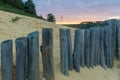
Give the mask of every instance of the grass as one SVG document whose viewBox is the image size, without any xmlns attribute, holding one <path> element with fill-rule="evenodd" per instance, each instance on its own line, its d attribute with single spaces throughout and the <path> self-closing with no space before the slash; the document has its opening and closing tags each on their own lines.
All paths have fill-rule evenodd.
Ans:
<svg viewBox="0 0 120 80">
<path fill-rule="evenodd" d="M 14 17 L 16 18 L 12 18 L 11 22 L 13 22 L 13 23 L 21 19 L 20 17 Z"/>
<path fill-rule="evenodd" d="M 36 18 L 40 19 L 40 17 L 35 15 L 33 15 L 26 13 L 23 11 L 12 7 L 11 5 L 5 4 L 1 2 L 0 3 L 0 10 L 13 13 L 23 15 Z"/>
</svg>

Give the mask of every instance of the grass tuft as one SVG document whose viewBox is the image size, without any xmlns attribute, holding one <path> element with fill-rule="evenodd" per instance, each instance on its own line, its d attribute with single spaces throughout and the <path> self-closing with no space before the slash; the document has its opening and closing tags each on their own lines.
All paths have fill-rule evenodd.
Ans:
<svg viewBox="0 0 120 80">
<path fill-rule="evenodd" d="M 12 18 L 11 22 L 15 23 L 16 22 L 22 18 L 18 17 L 14 17 L 16 18 Z"/>
</svg>

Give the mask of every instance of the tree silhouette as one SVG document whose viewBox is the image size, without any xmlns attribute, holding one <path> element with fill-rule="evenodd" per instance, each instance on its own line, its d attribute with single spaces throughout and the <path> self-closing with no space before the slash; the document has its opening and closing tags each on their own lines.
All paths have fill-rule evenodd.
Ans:
<svg viewBox="0 0 120 80">
<path fill-rule="evenodd" d="M 32 0 L 29 0 L 25 2 L 25 4 L 24 8 L 25 12 L 29 13 L 30 14 L 36 15 L 35 5 Z"/>
<path fill-rule="evenodd" d="M 47 16 L 47 21 L 52 22 L 54 22 L 54 24 L 56 20 L 54 15 L 51 13 L 50 12 Z"/>
<path fill-rule="evenodd" d="M 0 0 L 2 2 L 6 4 L 8 4 L 15 8 L 23 10 L 24 8 L 24 4 L 22 0 Z"/>
</svg>

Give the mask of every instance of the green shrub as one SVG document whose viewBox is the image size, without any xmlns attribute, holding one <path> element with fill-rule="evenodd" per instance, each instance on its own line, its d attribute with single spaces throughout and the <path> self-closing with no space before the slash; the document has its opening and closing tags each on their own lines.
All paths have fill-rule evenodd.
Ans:
<svg viewBox="0 0 120 80">
<path fill-rule="evenodd" d="M 20 17 L 14 17 L 16 18 L 12 18 L 11 22 L 15 23 L 17 21 L 21 19 Z"/>
</svg>

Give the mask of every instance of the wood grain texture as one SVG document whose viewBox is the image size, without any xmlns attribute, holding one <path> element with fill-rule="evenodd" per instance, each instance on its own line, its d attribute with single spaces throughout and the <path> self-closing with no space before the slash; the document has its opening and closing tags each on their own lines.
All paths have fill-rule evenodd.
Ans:
<svg viewBox="0 0 120 80">
<path fill-rule="evenodd" d="M 84 49 L 85 57 L 85 64 L 89 69 L 90 67 L 90 29 L 85 29 L 84 42 L 85 46 L 84 48 L 85 50 Z"/>
<path fill-rule="evenodd" d="M 80 36 L 78 37 L 82 38 L 80 40 L 80 65 L 81 67 L 85 67 L 85 60 L 84 47 L 84 30 L 82 28 L 80 31 Z"/>
<path fill-rule="evenodd" d="M 36 31 L 31 33 L 28 35 L 28 79 L 31 80 L 40 80 L 39 75 L 40 77 L 39 70 L 39 33 L 40 32 Z"/>
<path fill-rule="evenodd" d="M 3 41 L 1 44 L 1 59 L 2 73 L 2 80 L 13 80 L 14 79 L 13 76 L 13 58 L 12 45 L 12 40 L 5 40 L 7 41 Z"/>
<path fill-rule="evenodd" d="M 66 31 L 67 35 L 67 39 L 68 47 L 68 66 L 69 70 L 73 70 L 73 56 L 72 51 L 73 53 L 72 47 L 71 34 L 71 33 L 70 29 L 67 29 Z"/>
<path fill-rule="evenodd" d="M 55 80 L 54 72 L 54 68 L 53 55 L 53 29 L 49 28 L 43 28 L 42 31 L 42 43 L 41 50 L 42 56 L 43 66 L 43 70 L 44 78 L 47 80 Z"/>
<path fill-rule="evenodd" d="M 74 52 L 73 56 L 74 54 L 73 59 L 74 68 L 76 72 L 80 72 L 80 64 L 81 60 L 80 62 L 80 56 L 82 53 L 81 54 L 82 50 L 82 42 L 83 34 L 82 30 L 78 29 L 74 31 L 76 32 L 75 33 L 74 46 Z M 81 55 L 81 57 L 82 57 L 82 56 Z"/>
<path fill-rule="evenodd" d="M 27 76 L 26 72 L 27 74 L 26 70 L 27 72 L 26 68 L 27 70 L 26 65 L 27 63 L 26 62 L 27 48 L 27 42 L 28 38 L 26 37 L 20 37 L 22 38 L 17 38 L 15 42 L 16 44 L 16 69 L 17 73 L 16 71 L 17 79 L 18 80 L 26 80 L 26 74 Z"/>
<path fill-rule="evenodd" d="M 96 45 L 95 38 L 96 38 L 95 29 L 94 28 L 90 28 L 90 67 L 94 68 L 92 67 L 94 67 L 95 57 L 94 58 L 95 52 L 95 43 Z"/>
<path fill-rule="evenodd" d="M 60 51 L 61 63 L 61 67 L 60 67 L 61 69 L 61 73 L 65 75 L 66 76 L 70 75 L 69 74 L 68 67 L 68 47 L 67 36 L 66 29 L 62 29 L 58 30 L 60 31 Z"/>
<path fill-rule="evenodd" d="M 105 36 L 104 32 L 104 28 L 100 28 L 100 65 L 105 69 L 106 69 L 105 58 L 105 51 L 104 53 L 105 49 L 105 45 L 104 47 L 105 42 L 104 44 L 105 37 L 103 36 Z"/>
</svg>

